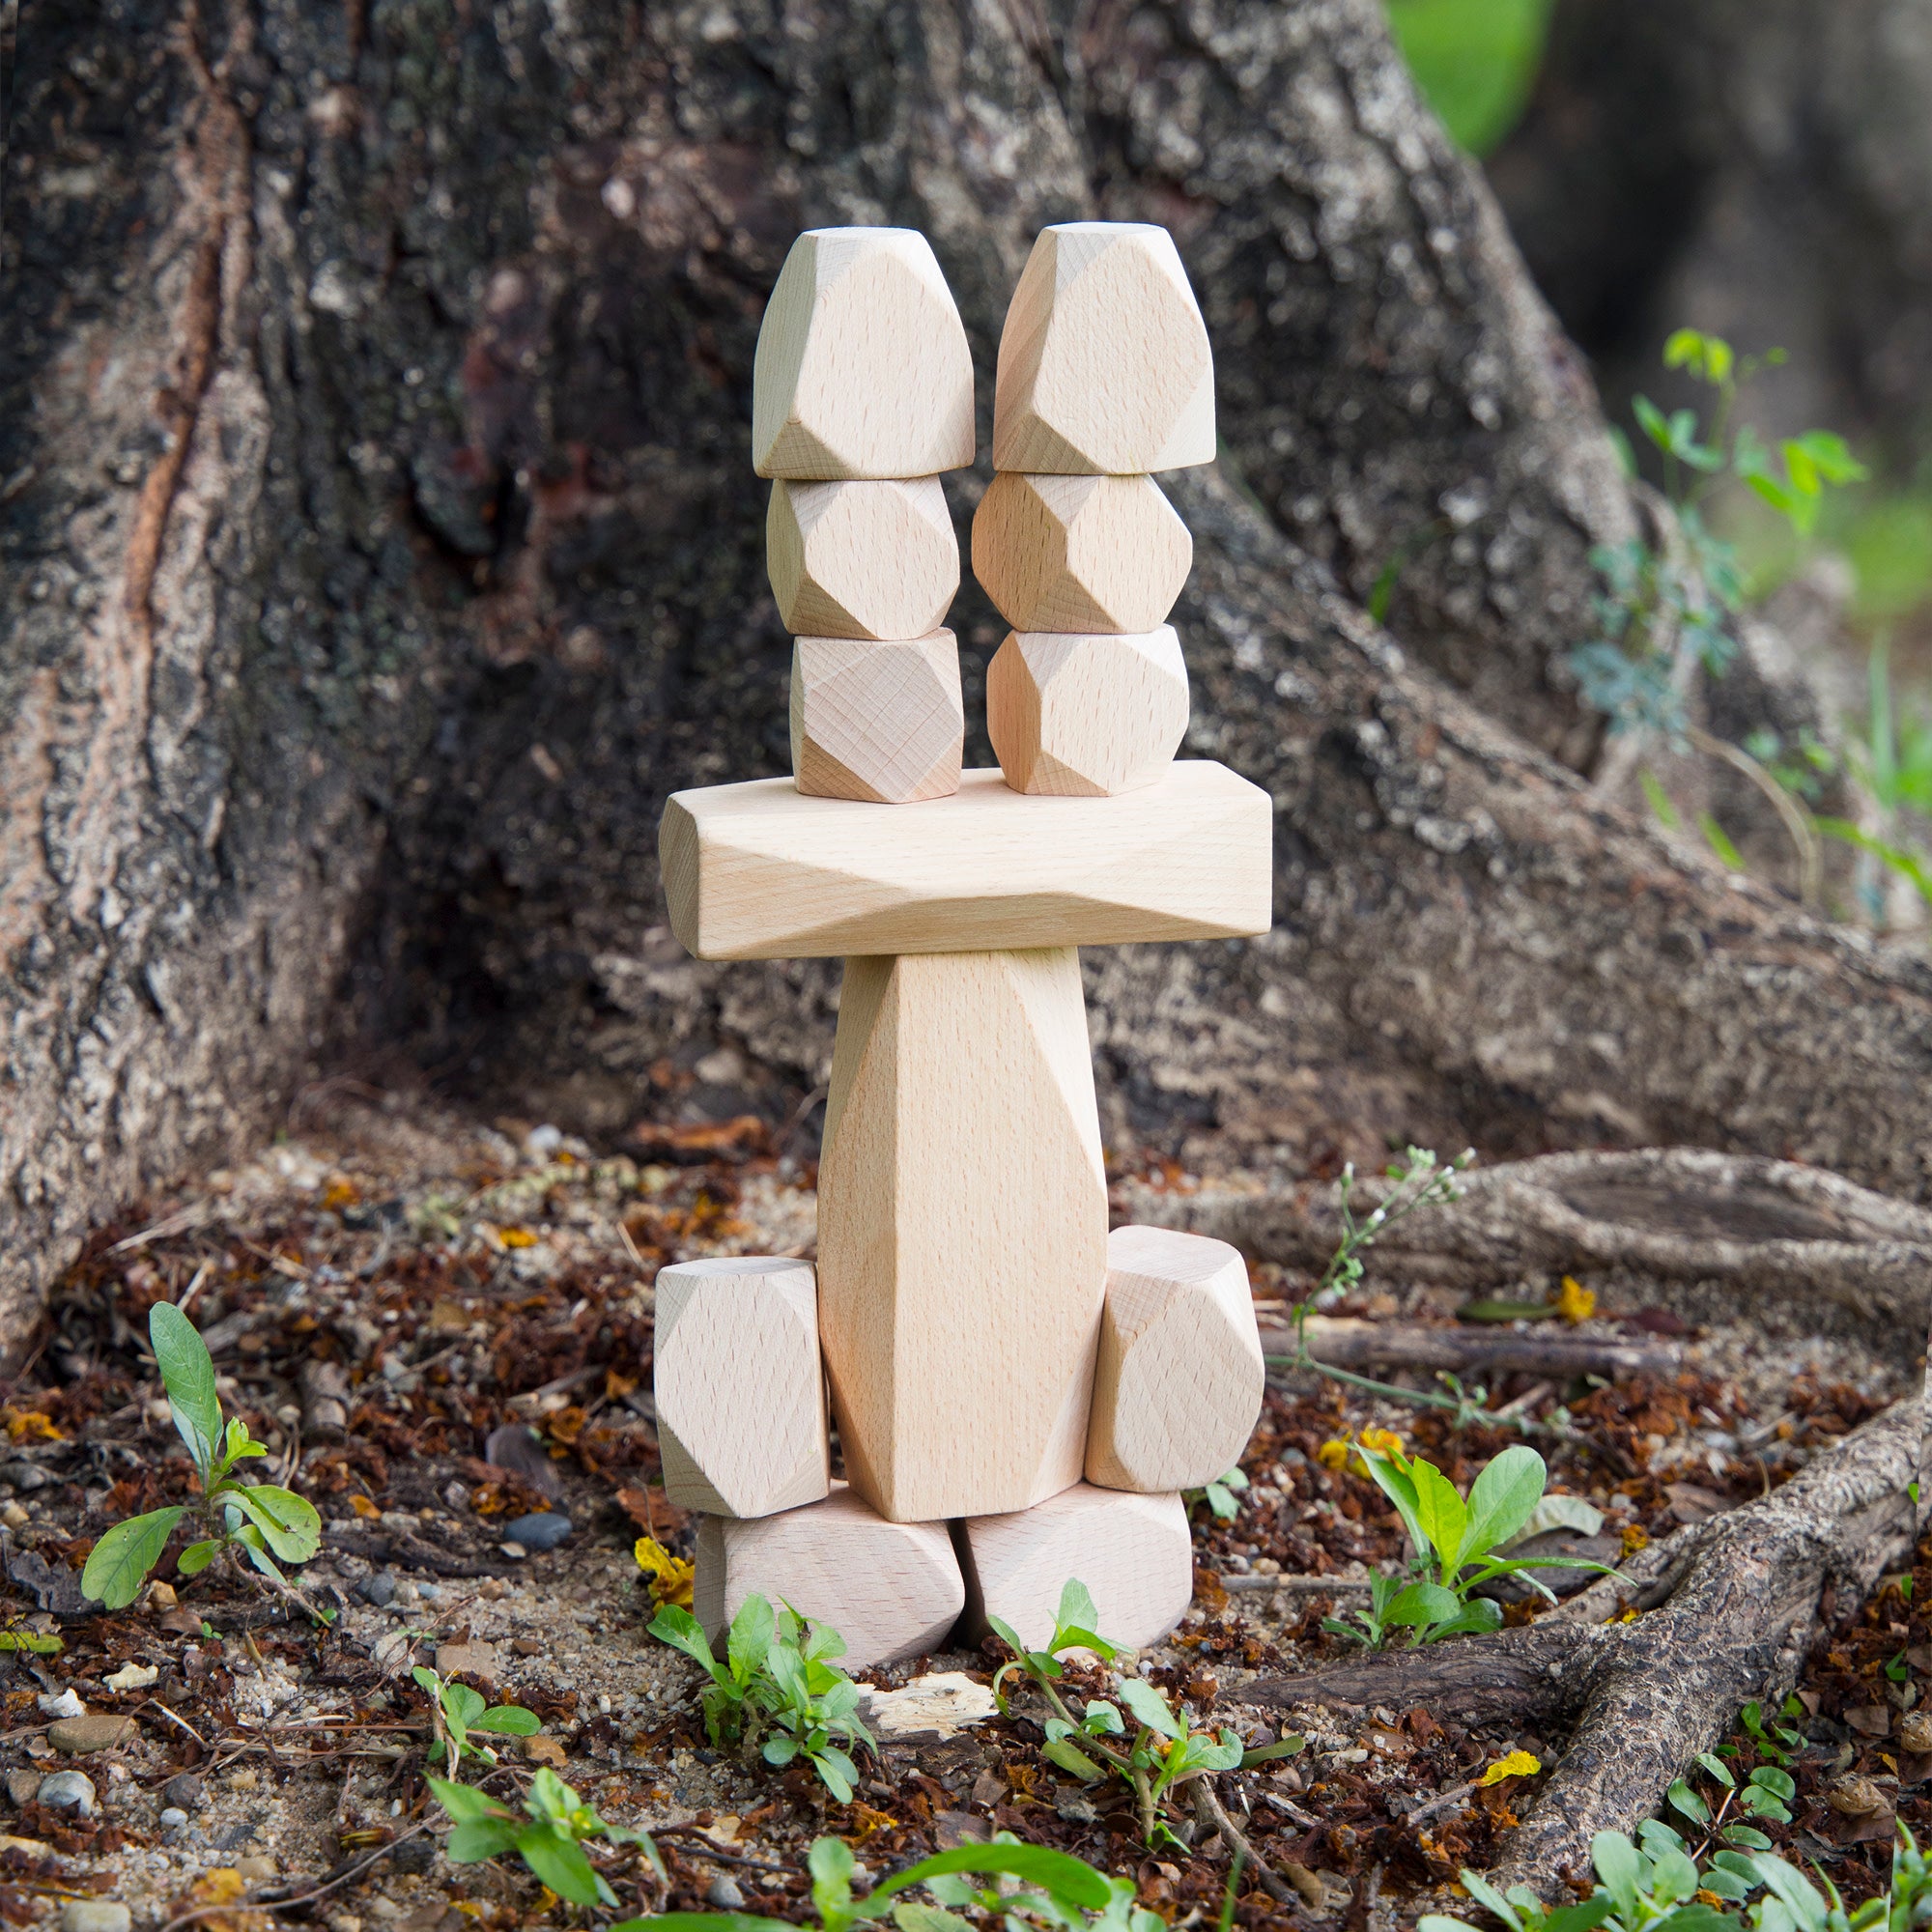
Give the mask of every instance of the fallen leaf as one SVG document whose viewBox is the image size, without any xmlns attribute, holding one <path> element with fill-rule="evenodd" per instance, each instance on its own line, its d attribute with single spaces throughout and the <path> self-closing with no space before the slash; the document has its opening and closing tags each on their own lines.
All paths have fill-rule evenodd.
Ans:
<svg viewBox="0 0 1932 1932">
<path fill-rule="evenodd" d="M 359 1493 L 354 1493 L 351 1498 L 352 1509 L 357 1519 L 366 1520 L 378 1519 L 382 1513 L 380 1508 L 369 1496 Z"/>
<path fill-rule="evenodd" d="M 526 1759 L 554 1768 L 561 1768 L 566 1763 L 566 1751 L 560 1740 L 546 1734 L 538 1733 L 520 1740 Z"/>
<path fill-rule="evenodd" d="M 1836 1779 L 1825 1794 L 1827 1804 L 1842 1815 L 1857 1820 L 1890 1810 L 1889 1801 L 1873 1779 L 1860 1775 L 1849 1774 Z"/>
<path fill-rule="evenodd" d="M 1844 1720 L 1853 1729 L 1870 1737 L 1886 1737 L 1890 1730 L 1890 1713 L 1884 1706 L 1864 1706 L 1845 1710 Z"/>
<path fill-rule="evenodd" d="M 1511 1778 L 1535 1775 L 1542 1770 L 1541 1760 L 1527 1750 L 1516 1749 L 1489 1766 L 1477 1781 L 1480 1787 L 1493 1786 Z"/>
<path fill-rule="evenodd" d="M 673 1535 L 686 1528 L 690 1513 L 670 1501 L 663 1490 L 627 1487 L 616 1491 L 615 1500 L 639 1530 L 657 1538 Z"/>
<path fill-rule="evenodd" d="M 720 1157 L 746 1156 L 766 1151 L 769 1132 L 762 1119 L 747 1114 L 724 1122 L 705 1122 L 684 1125 L 648 1122 L 636 1124 L 627 1137 L 630 1143 L 648 1154 L 694 1156 L 701 1160 Z"/>
</svg>

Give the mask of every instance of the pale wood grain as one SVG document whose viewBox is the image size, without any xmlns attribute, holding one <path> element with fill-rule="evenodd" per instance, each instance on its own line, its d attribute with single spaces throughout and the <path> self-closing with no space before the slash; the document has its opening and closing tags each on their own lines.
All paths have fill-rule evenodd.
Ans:
<svg viewBox="0 0 1932 1932">
<path fill-rule="evenodd" d="M 1216 1479 L 1238 1462 L 1259 1415 L 1265 1386 L 1265 1370 L 1244 1258 L 1226 1242 L 1161 1227 L 1129 1227 L 1114 1230 L 1108 1240 L 1108 1278 L 1086 1461 L 1087 1481 L 1112 1489 L 1155 1493 L 1198 1487 Z"/>
<path fill-rule="evenodd" d="M 1030 1647 L 1050 1638 L 1064 1584 L 1074 1577 L 1086 1584 L 1094 1601 L 1098 1634 L 1120 1644 L 1141 1649 L 1156 1643 L 1178 1624 L 1192 1597 L 1192 1547 L 1181 1496 L 1134 1494 L 1080 1484 L 1024 1512 L 968 1519 L 957 1538 L 966 1566 L 967 1603 L 961 1634 L 976 1640 L 985 1634 L 988 1614 L 1006 1621 Z"/>
<path fill-rule="evenodd" d="M 660 864 L 673 931 L 700 958 L 734 959 L 979 950 L 1223 937 L 1266 932 L 1270 922 L 1272 804 L 1267 794 L 1212 761 L 1179 761 L 1153 785 L 1113 799 L 1027 798 L 1006 785 L 998 772 L 968 771 L 953 796 L 903 809 L 806 797 L 786 779 L 678 792 L 667 805 L 660 832 Z"/>
<path fill-rule="evenodd" d="M 817 1321 L 817 1292 L 811 1264 L 783 1257 L 724 1257 L 675 1264 L 660 1269 L 655 1286 L 654 1393 L 666 1492 L 679 1506 L 741 1519 L 766 1516 L 822 1498 L 830 1487 L 829 1434 Z"/>
<path fill-rule="evenodd" d="M 1186 526 L 1151 476 L 1002 473 L 996 474 L 976 511 L 971 536 L 974 574 L 1006 620 L 1019 633 L 1143 633 L 1163 622 L 1184 584 L 1193 554 Z"/>
<path fill-rule="evenodd" d="M 805 232 L 795 241 L 766 307 L 754 358 L 753 444 L 755 469 L 760 476 L 813 480 L 923 477 L 974 462 L 973 369 L 962 324 L 928 242 L 917 231 L 890 228 L 830 228 Z"/>
<path fill-rule="evenodd" d="M 883 642 L 835 638 L 799 638 L 794 643 L 790 702 L 790 733 L 797 791 L 811 796 L 895 806 L 940 798 L 957 790 L 962 767 L 964 718 L 956 640 L 950 630 L 942 629 L 924 638 Z"/>
<path fill-rule="evenodd" d="M 1106 1187 L 1077 954 L 1065 950 L 851 958 L 845 971 L 819 1173 L 820 1328 L 840 1439 L 853 1487 L 886 1516 L 912 1521 L 1025 1507 L 1080 1477 L 1105 1271 Z"/>
<path fill-rule="evenodd" d="M 1212 363 L 1207 332 L 1170 234 L 1151 225 L 1077 222 L 1046 228 L 1037 238 L 1009 309 L 998 354 L 993 457 L 997 470 L 1128 474 L 1205 464 L 1216 455 Z"/>
<path fill-rule="evenodd" d="M 707 1516 L 699 1519 L 693 1611 L 715 1645 L 748 1596 L 760 1593 L 774 1605 L 788 1604 L 809 1621 L 833 1625 L 846 1641 L 841 1666 L 851 1670 L 929 1653 L 945 1642 L 964 1605 L 964 1579 L 945 1523 L 893 1523 L 882 1519 L 843 1485 L 835 1485 L 829 1497 L 799 1509 L 749 1521 Z"/>
<path fill-rule="evenodd" d="M 1184 663 L 1175 629 L 1166 625 L 1133 636 L 1009 633 L 987 673 L 987 729 L 1009 786 L 1032 796 L 1109 797 L 1153 785 L 1169 772 L 1188 721 L 1188 689 Z"/>
<path fill-rule="evenodd" d="M 900 481 L 774 482 L 767 517 L 768 572 L 782 623 L 792 632 L 830 638 L 906 639 L 924 638 L 938 629 L 959 585 L 959 550 L 942 486 L 936 476 Z"/>
</svg>

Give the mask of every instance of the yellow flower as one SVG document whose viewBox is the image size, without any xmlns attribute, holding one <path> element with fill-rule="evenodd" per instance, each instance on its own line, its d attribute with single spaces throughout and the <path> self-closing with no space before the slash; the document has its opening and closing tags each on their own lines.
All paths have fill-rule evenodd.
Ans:
<svg viewBox="0 0 1932 1932">
<path fill-rule="evenodd" d="M 1356 1439 L 1361 1446 L 1386 1456 L 1401 1455 L 1405 1449 L 1404 1441 L 1400 1435 L 1392 1431 L 1377 1427 L 1370 1427 L 1359 1432 Z"/>
<path fill-rule="evenodd" d="M 1562 1320 L 1575 1325 L 1588 1319 L 1595 1313 L 1597 1297 L 1593 1292 L 1583 1287 L 1570 1275 L 1562 1278 L 1559 1292 L 1555 1301 L 1556 1311 Z"/>
<path fill-rule="evenodd" d="M 644 1574 L 654 1605 L 671 1605 L 690 1609 L 693 1605 L 694 1565 L 672 1554 L 647 1534 L 637 1541 L 634 1553 L 640 1570 Z"/>
<path fill-rule="evenodd" d="M 1350 1444 L 1345 1440 L 1332 1438 L 1323 1442 L 1317 1451 L 1317 1460 L 1323 1467 L 1336 1471 L 1342 1470 L 1346 1465 L 1350 1454 Z"/>
<path fill-rule="evenodd" d="M 1542 1770 L 1540 1759 L 1524 1749 L 1515 1749 L 1489 1766 L 1478 1781 L 1481 1786 L 1491 1786 L 1515 1777 L 1532 1776 Z"/>
</svg>

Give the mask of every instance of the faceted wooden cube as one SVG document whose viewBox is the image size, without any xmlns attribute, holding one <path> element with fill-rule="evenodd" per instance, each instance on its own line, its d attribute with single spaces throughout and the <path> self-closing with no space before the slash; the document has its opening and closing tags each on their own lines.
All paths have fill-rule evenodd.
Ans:
<svg viewBox="0 0 1932 1932">
<path fill-rule="evenodd" d="M 963 1608 L 966 1588 L 946 1522 L 889 1523 L 841 1484 L 822 1502 L 751 1521 L 704 1516 L 698 1525 L 693 1611 L 715 1645 L 749 1595 L 761 1594 L 776 1606 L 785 1603 L 808 1620 L 836 1627 L 847 1644 L 841 1666 L 853 1670 L 932 1652 L 945 1641 Z"/>
<path fill-rule="evenodd" d="M 973 564 L 976 577 L 1008 622 L 1021 633 L 1143 633 L 1163 622 L 1186 580 L 1193 547 L 1185 526 L 1150 476 L 1029 474 L 1001 471 L 981 498 L 973 526 Z"/>
<path fill-rule="evenodd" d="M 1098 1634 L 1131 1648 L 1144 1648 L 1159 1641 L 1178 1624 L 1192 1599 L 1192 1548 L 1185 1509 L 1179 1494 L 1140 1495 L 1080 1484 L 1022 1512 L 966 1519 L 960 1531 L 967 1575 L 967 1607 L 961 1633 L 976 1642 L 987 1633 L 989 1615 L 1006 1621 L 1031 1649 L 1050 1639 L 1063 1587 L 1071 1578 L 1085 1583 L 1094 1600 Z"/>
<path fill-rule="evenodd" d="M 1157 782 L 1170 766 L 1188 720 L 1188 686 L 1178 636 L 1170 625 L 1138 635 L 1009 634 L 992 660 L 987 678 L 987 727 L 1008 784 L 1021 792 L 1069 796 L 1115 795 Z"/>
<path fill-rule="evenodd" d="M 1212 361 L 1206 329 L 1171 236 L 1163 227 L 1079 221 L 1047 228 L 1039 234 L 1009 306 L 998 355 L 993 456 L 996 470 L 1129 474 L 1208 463 L 1215 456 Z"/>
<path fill-rule="evenodd" d="M 795 639 L 790 702 L 793 773 L 801 793 L 901 805 L 949 795 L 958 790 L 963 755 L 963 704 L 956 643 L 952 631 L 943 628 L 924 638 L 895 642 L 807 637 Z"/>
<path fill-rule="evenodd" d="M 1085 1467 L 1088 1482 L 1116 1490 L 1156 1493 L 1201 1487 L 1231 1469 L 1245 1450 L 1263 1403 L 1266 1374 L 1244 1260 L 1226 1242 L 1161 1227 L 1130 1227 L 1114 1230 L 1108 1239 L 1108 1277 Z"/>
<path fill-rule="evenodd" d="M 806 232 L 795 241 L 766 308 L 753 363 L 753 464 L 760 476 L 814 480 L 920 477 L 969 465 L 974 461 L 973 372 L 963 326 L 927 240 L 916 231 L 892 228 L 831 228 Z"/>
<path fill-rule="evenodd" d="M 789 1258 L 727 1257 L 682 1263 L 660 1269 L 655 1288 L 654 1392 L 667 1495 L 681 1507 L 739 1518 L 762 1517 L 823 1498 L 830 1489 L 829 1432 L 818 1331 L 816 1280 L 810 1264 Z"/>
<path fill-rule="evenodd" d="M 940 482 L 931 476 L 904 481 L 774 482 L 767 523 L 768 570 L 781 619 L 788 630 L 812 636 L 893 640 L 922 639 L 937 631 L 959 585 L 958 549 Z"/>
</svg>

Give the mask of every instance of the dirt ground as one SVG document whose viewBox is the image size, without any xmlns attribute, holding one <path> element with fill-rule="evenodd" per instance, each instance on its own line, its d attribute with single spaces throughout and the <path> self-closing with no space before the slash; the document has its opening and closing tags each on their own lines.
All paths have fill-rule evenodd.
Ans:
<svg viewBox="0 0 1932 1932">
<path fill-rule="evenodd" d="M 0 1628 L 58 1651 L 2 1650 L 0 1918 L 48 1924 L 76 1896 L 124 1901 L 136 1926 L 204 1923 L 326 1922 L 337 1932 L 577 1921 L 519 1867 L 449 1864 L 424 1780 L 425 1705 L 409 1667 L 427 1661 L 544 1719 L 540 1737 L 507 1747 L 503 1784 L 549 1761 L 611 1820 L 656 1833 L 669 1887 L 633 1852 L 605 1866 L 626 1912 L 720 1906 L 800 1917 L 810 1839 L 837 1832 L 873 1873 L 1000 1828 L 1137 1876 L 1143 1899 L 1179 1929 L 1217 1916 L 1230 1862 L 1220 1838 L 1182 1820 L 1187 1845 L 1141 1846 L 1124 1801 L 1049 1765 L 1034 1706 L 959 1730 L 885 1741 L 850 1805 L 836 1804 L 808 1774 L 742 1765 L 707 1745 L 691 1666 L 645 1632 L 652 1608 L 632 1547 L 643 1531 L 689 1555 L 694 1527 L 662 1494 L 649 1395 L 653 1274 L 664 1261 L 725 1252 L 811 1252 L 812 1171 L 755 1123 L 635 1130 L 621 1150 L 594 1150 L 531 1122 L 479 1123 L 340 1083 L 308 1095 L 277 1144 L 180 1197 L 140 1204 L 97 1236 L 61 1286 L 25 1371 L 0 1389 Z M 1488 1398 L 1534 1420 L 1566 1406 L 1573 1435 L 1545 1449 L 1556 1487 L 1594 1500 L 1624 1548 L 1762 1492 L 1918 1379 L 1923 1359 L 1684 1318 L 1603 1295 L 1578 1331 L 1675 1335 L 1684 1352 L 1675 1377 L 1563 1389 L 1508 1378 Z M 1241 1704 L 1245 1683 L 1335 1658 L 1320 1619 L 1351 1600 L 1226 1586 L 1264 1574 L 1356 1576 L 1399 1549 L 1399 1524 L 1376 1491 L 1322 1449 L 1368 1425 L 1397 1429 L 1464 1484 L 1514 1434 L 1313 1386 L 1271 1385 L 1232 1522 L 1195 1506 L 1197 1602 L 1178 1633 L 1134 1667 L 1185 1699 L 1196 1718 L 1268 1743 L 1279 1719 Z M 1520 1776 L 1435 1804 L 1513 1749 L 1549 1757 L 1561 1741 L 1462 1725 L 1423 1710 L 1303 1714 L 1299 1755 L 1219 1780 L 1220 1797 L 1267 1861 L 1296 1877 L 1298 1908 L 1244 1886 L 1239 1921 L 1390 1925 L 1492 1848 L 1536 1782 Z M 145 1355 L 147 1308 L 163 1297 L 185 1306 L 210 1343 L 226 1401 L 271 1449 L 269 1477 L 298 1486 L 324 1514 L 324 1548 L 301 1581 L 339 1614 L 326 1629 L 217 1569 L 151 1593 L 123 1613 L 96 1614 L 77 1590 L 87 1549 L 114 1520 L 189 1495 L 188 1473 Z M 1771 1834 L 1860 1898 L 1882 1882 L 1893 1816 L 1932 1830 L 1932 1758 L 1906 1747 L 1932 1668 L 1932 1543 L 1865 1605 L 1840 1605 L 1784 1721 L 1801 1735 L 1793 1822 Z M 126 1741 L 80 1756 L 56 1750 L 44 1703 L 71 1690 L 87 1712 L 131 1717 Z M 1453 1320 L 1453 1307 L 1373 1267 L 1347 1313 Z M 491 1432 L 512 1422 L 536 1430 L 543 1452 L 519 1474 L 484 1460 Z M 885 1691 L 926 1670 L 991 1676 L 993 1652 L 945 1655 L 867 1677 Z M 42 1779 L 78 1769 L 94 1785 L 92 1815 L 41 1802 Z M 505 1525 L 545 1510 L 570 1518 L 558 1547 L 526 1551 Z M 1116 1176 L 1119 1206 L 1192 1178 L 1132 1162 Z M 1273 1315 L 1306 1285 L 1258 1266 L 1257 1303 Z M 1762 1761 L 1740 1730 L 1740 1767 Z"/>
</svg>

